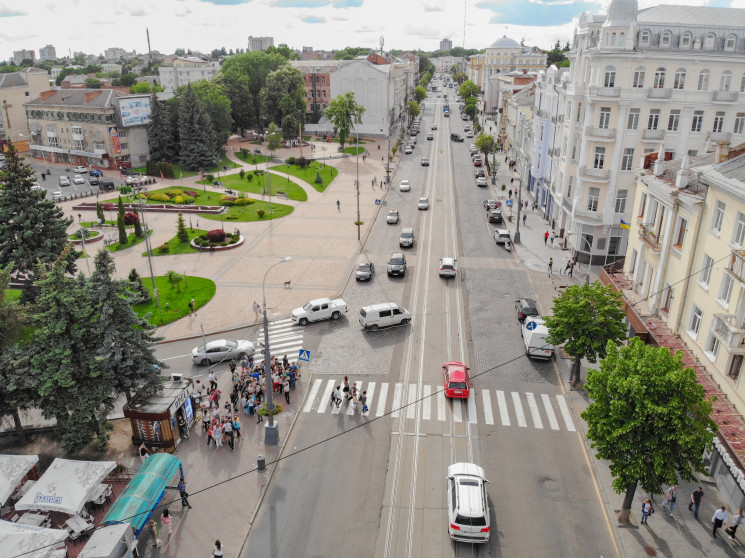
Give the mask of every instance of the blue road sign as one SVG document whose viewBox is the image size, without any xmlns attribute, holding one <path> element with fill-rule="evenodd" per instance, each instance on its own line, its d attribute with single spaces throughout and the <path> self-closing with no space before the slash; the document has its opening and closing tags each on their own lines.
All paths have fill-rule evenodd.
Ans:
<svg viewBox="0 0 745 558">
<path fill-rule="evenodd" d="M 309 362 L 310 358 L 310 352 L 309 350 L 301 349 L 299 353 L 298 360 L 301 361 Z"/>
<path fill-rule="evenodd" d="M 512 207 L 513 205 L 513 200 L 507 200 L 506 199 L 505 204 L 507 207 Z"/>
<path fill-rule="evenodd" d="M 380 199 L 376 199 L 375 202 L 376 205 L 380 205 L 382 204 L 382 200 Z"/>
<path fill-rule="evenodd" d="M 536 322 L 532 321 L 531 321 L 526 324 L 526 329 L 531 331 L 535 329 L 537 325 Z"/>
</svg>

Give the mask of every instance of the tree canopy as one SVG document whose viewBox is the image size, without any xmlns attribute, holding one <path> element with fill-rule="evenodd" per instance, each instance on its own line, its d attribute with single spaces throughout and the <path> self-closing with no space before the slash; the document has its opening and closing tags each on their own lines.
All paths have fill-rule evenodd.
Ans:
<svg viewBox="0 0 745 558">
<path fill-rule="evenodd" d="M 421 103 L 425 98 L 426 100 L 427 93 L 426 89 L 421 86 L 417 86 L 414 91 L 414 95 L 417 101 L 417 102 Z"/>
<path fill-rule="evenodd" d="M 478 94 L 479 88 L 474 82 L 470 80 L 465 80 L 459 87 L 459 92 L 460 96 L 464 99 L 472 98 L 476 98 Z"/>
<path fill-rule="evenodd" d="M 264 114 L 273 122 L 280 122 L 282 126 L 282 131 L 285 138 L 298 136 L 298 125 L 304 122 L 304 117 L 306 110 L 304 80 L 301 71 L 286 64 L 267 76 L 266 84 L 261 93 L 262 109 Z"/>
<path fill-rule="evenodd" d="M 350 132 L 355 125 L 361 124 L 363 115 L 365 111 L 365 107 L 357 103 L 355 99 L 354 92 L 348 91 L 347 93 L 341 94 L 335 98 L 330 100 L 329 105 L 325 112 L 326 117 L 330 120 L 334 128 L 334 132 L 339 135 L 340 142 L 342 149 Z"/>
<path fill-rule="evenodd" d="M 179 105 L 179 156 L 181 164 L 185 167 L 196 171 L 209 169 L 213 167 L 217 158 L 213 128 L 209 116 L 202 108 L 190 83 Z"/>
</svg>

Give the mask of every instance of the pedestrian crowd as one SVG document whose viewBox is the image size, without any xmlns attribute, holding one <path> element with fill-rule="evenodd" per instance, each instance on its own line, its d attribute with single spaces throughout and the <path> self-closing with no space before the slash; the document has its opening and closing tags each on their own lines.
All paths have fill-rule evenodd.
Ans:
<svg viewBox="0 0 745 558">
<path fill-rule="evenodd" d="M 334 391 L 332 391 L 330 405 L 340 408 L 343 401 L 347 406 L 352 405 L 355 412 L 360 404 L 363 413 L 368 411 L 366 390 L 361 392 L 357 386 L 357 382 L 353 382 L 350 387 L 348 376 L 344 376 L 343 385 L 338 385 Z"/>
</svg>

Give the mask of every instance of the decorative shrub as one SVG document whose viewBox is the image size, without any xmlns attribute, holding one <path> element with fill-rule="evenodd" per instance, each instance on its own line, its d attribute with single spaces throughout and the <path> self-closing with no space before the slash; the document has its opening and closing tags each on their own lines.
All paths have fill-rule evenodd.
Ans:
<svg viewBox="0 0 745 558">
<path fill-rule="evenodd" d="M 236 198 L 235 196 L 227 195 L 223 195 L 219 198 L 221 202 L 226 201 L 231 201 L 231 202 L 236 200 Z"/>
<path fill-rule="evenodd" d="M 249 205 L 254 204 L 255 200 L 251 198 L 243 197 L 244 198 L 239 198 L 234 201 L 233 205 Z"/>
<path fill-rule="evenodd" d="M 170 189 L 172 190 L 168 190 L 166 193 L 171 196 L 178 196 L 183 194 L 183 191 L 180 189 Z"/>
<path fill-rule="evenodd" d="M 244 178 L 245 174 L 246 174 L 244 169 L 241 169 L 239 172 L 239 174 L 242 180 Z"/>
<path fill-rule="evenodd" d="M 264 170 L 256 170 L 252 172 L 257 176 L 262 176 L 265 174 L 266 174 Z"/>
<path fill-rule="evenodd" d="M 228 243 L 224 241 L 220 243 L 220 246 L 224 247 L 228 245 Z"/>
<path fill-rule="evenodd" d="M 128 194 L 132 192 L 133 190 L 131 186 L 125 186 L 127 185 L 119 187 L 119 190 L 121 194 Z"/>
<path fill-rule="evenodd" d="M 247 176 L 247 180 L 250 182 L 253 181 L 254 177 L 254 175 L 253 173 L 249 173 Z"/>
<path fill-rule="evenodd" d="M 213 174 L 209 173 L 207 174 L 206 174 L 204 179 L 210 183 L 214 182 L 215 178 L 215 177 Z"/>
<path fill-rule="evenodd" d="M 169 253 L 170 249 L 169 245 L 166 243 L 155 249 L 160 253 Z"/>
<path fill-rule="evenodd" d="M 132 212 L 128 212 L 124 214 L 123 219 L 125 226 L 133 226 L 138 223 L 139 223 L 139 216 Z"/>
<path fill-rule="evenodd" d="M 308 166 L 310 164 L 310 160 L 307 159 L 303 157 L 296 158 L 294 164 L 300 167 L 300 168 L 304 168 Z"/>
<path fill-rule="evenodd" d="M 215 229 L 207 232 L 206 237 L 210 242 L 215 243 L 223 242 L 227 236 L 225 231 L 222 229 Z"/>
<path fill-rule="evenodd" d="M 234 214 L 228 214 L 224 216 L 225 221 L 226 220 L 236 220 L 238 219 L 238 215 Z"/>
<path fill-rule="evenodd" d="M 182 199 L 184 201 L 180 202 L 183 203 L 185 205 L 191 205 L 195 203 L 195 199 L 191 197 L 187 196 L 183 196 Z"/>
<path fill-rule="evenodd" d="M 257 211 L 259 218 L 263 218 L 265 214 L 265 211 L 262 209 L 261 209 Z"/>
<path fill-rule="evenodd" d="M 207 235 L 205 234 L 203 234 L 198 237 L 198 238 L 202 240 L 203 241 L 207 241 Z"/>
<path fill-rule="evenodd" d="M 183 204 L 184 202 L 184 197 L 181 195 L 176 195 L 171 201 L 176 204 Z"/>
<path fill-rule="evenodd" d="M 155 193 L 150 195 L 149 195 L 148 199 L 152 201 L 166 202 L 170 202 L 170 198 L 167 194 L 163 193 Z"/>
<path fill-rule="evenodd" d="M 195 238 L 194 240 L 194 244 L 198 246 L 200 246 L 204 243 L 203 242 L 201 238 Z"/>
<path fill-rule="evenodd" d="M 230 245 L 237 243 L 239 239 L 237 237 L 233 237 L 229 242 Z"/>
<path fill-rule="evenodd" d="M 195 191 L 184 190 L 183 193 L 183 194 L 191 197 L 194 198 L 198 197 L 199 193 Z"/>
</svg>

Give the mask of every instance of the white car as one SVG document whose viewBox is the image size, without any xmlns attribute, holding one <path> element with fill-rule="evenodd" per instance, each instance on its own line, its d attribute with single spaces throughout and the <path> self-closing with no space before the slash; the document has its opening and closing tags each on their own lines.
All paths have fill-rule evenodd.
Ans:
<svg viewBox="0 0 745 558">
<path fill-rule="evenodd" d="M 427 210 L 429 207 L 429 202 L 427 197 L 420 197 L 418 201 L 418 209 L 423 210 Z"/>
<path fill-rule="evenodd" d="M 476 181 L 476 185 L 480 187 L 486 187 L 487 185 L 487 178 L 485 177 L 478 177 Z"/>
<path fill-rule="evenodd" d="M 224 362 L 237 358 L 243 353 L 251 356 L 255 350 L 253 342 L 245 340 L 239 340 L 221 339 L 209 342 L 206 345 L 197 347 L 192 350 L 192 359 L 194 364 L 205 366 L 213 363 Z"/>
<path fill-rule="evenodd" d="M 399 221 L 399 211 L 397 210 L 390 210 L 386 218 L 387 225 L 388 224 L 397 224 Z"/>
<path fill-rule="evenodd" d="M 126 177 L 125 182 L 128 185 L 134 185 L 139 183 L 141 179 L 139 176 L 135 176 L 131 175 Z"/>
<path fill-rule="evenodd" d="M 58 179 L 58 184 L 61 186 L 70 186 L 70 181 L 68 177 L 66 176 L 60 176 Z"/>
<path fill-rule="evenodd" d="M 89 172 L 88 171 L 88 169 L 84 166 L 77 166 L 72 169 L 72 171 L 75 173 L 81 174 Z"/>
<path fill-rule="evenodd" d="M 405 154 L 409 154 L 413 153 L 413 148 L 411 144 L 407 145 L 404 151 Z"/>
<path fill-rule="evenodd" d="M 439 274 L 440 277 L 456 277 L 456 262 L 457 260 L 451 257 L 444 257 L 440 259 Z"/>
<path fill-rule="evenodd" d="M 51 193 L 51 198 L 54 202 L 61 201 L 62 201 L 63 197 L 64 197 L 61 191 L 57 190 Z"/>
<path fill-rule="evenodd" d="M 410 185 L 408 180 L 402 180 L 398 189 L 402 192 L 406 191 L 410 191 Z"/>
<path fill-rule="evenodd" d="M 511 241 L 510 232 L 505 229 L 495 229 L 494 233 L 495 243 L 498 244 L 504 244 Z"/>
<path fill-rule="evenodd" d="M 448 503 L 448 533 L 452 541 L 457 541 L 469 543 L 488 543 L 490 534 L 490 524 L 489 509 L 485 475 L 483 468 L 471 463 L 456 463 L 449 466 L 446 480 L 447 484 L 446 490 Z"/>
<path fill-rule="evenodd" d="M 473 138 L 474 136 L 473 132 L 471 131 L 467 131 L 465 135 L 468 138 Z"/>
<path fill-rule="evenodd" d="M 77 174 L 73 176 L 73 183 L 76 184 L 85 184 L 85 180 L 81 175 Z"/>
</svg>

